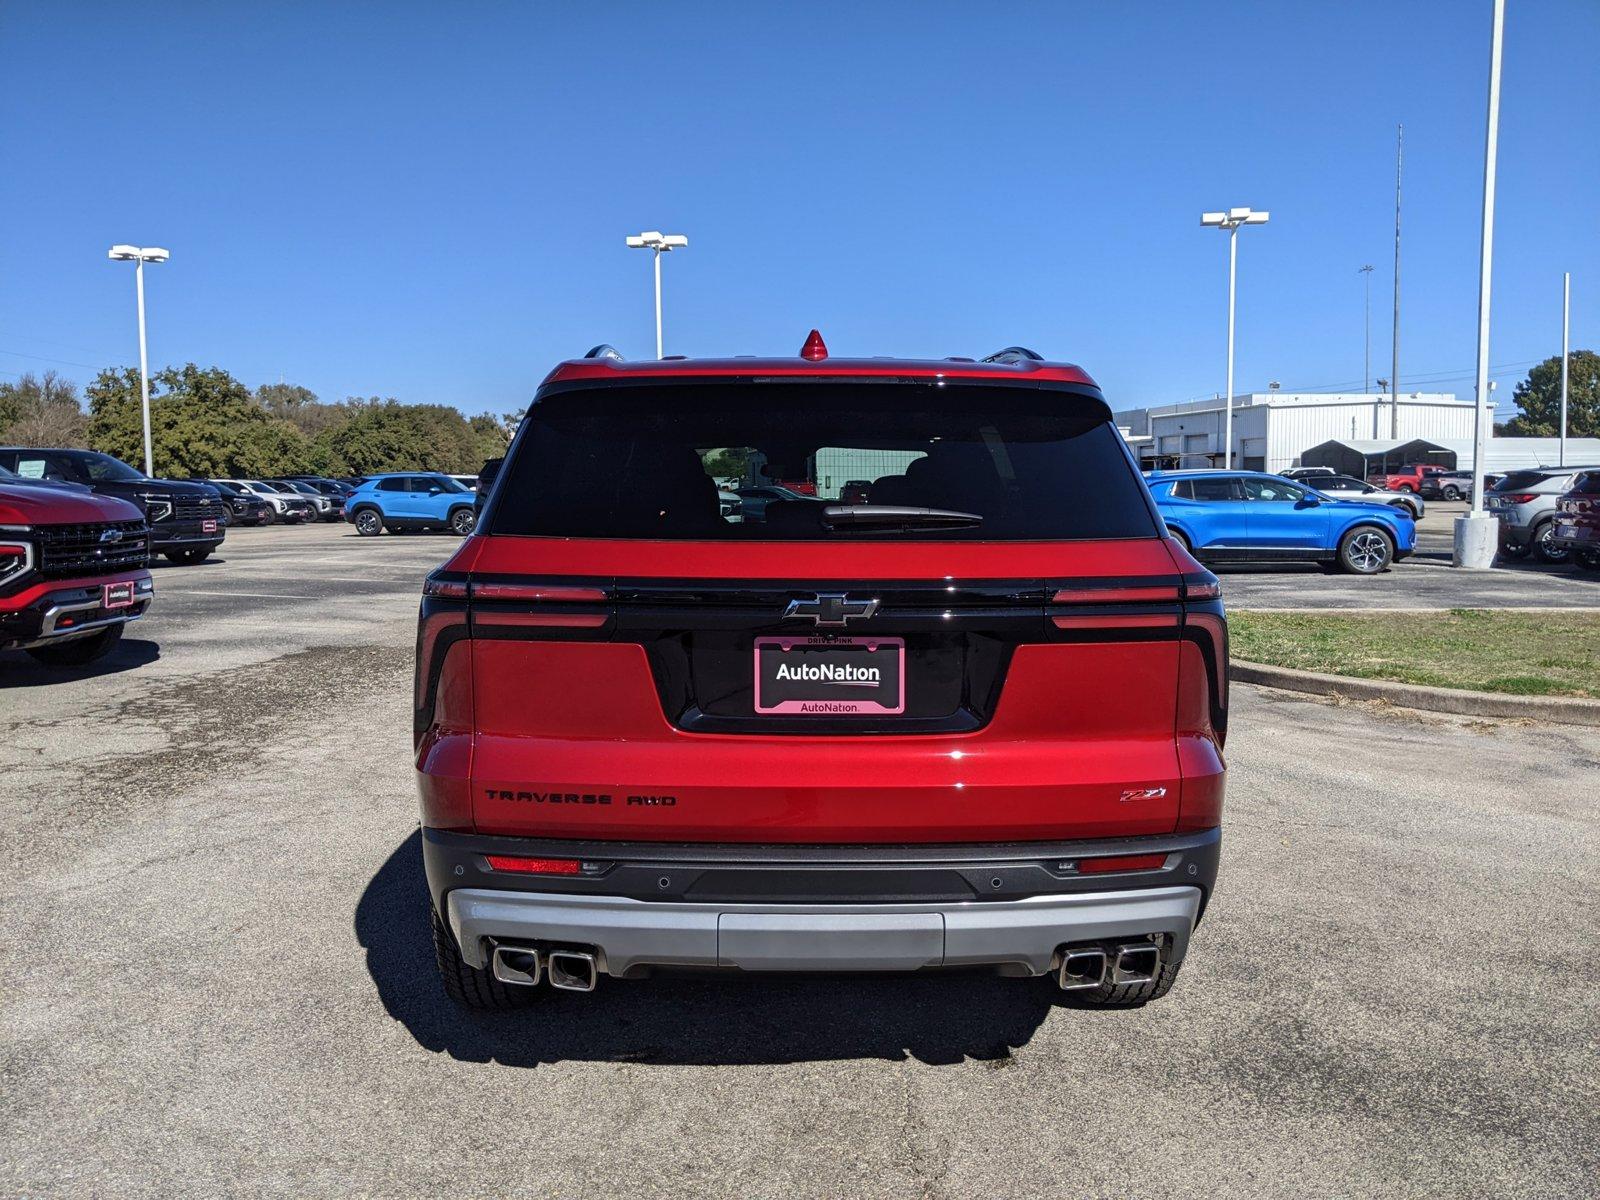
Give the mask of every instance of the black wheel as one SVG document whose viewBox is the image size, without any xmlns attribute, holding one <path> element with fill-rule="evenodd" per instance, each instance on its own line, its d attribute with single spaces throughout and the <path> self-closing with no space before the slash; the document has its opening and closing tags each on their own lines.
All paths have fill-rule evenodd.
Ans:
<svg viewBox="0 0 1600 1200">
<path fill-rule="evenodd" d="M 1453 486 L 1446 486 L 1443 491 L 1443 499 L 1454 501 L 1461 499 L 1461 493 L 1458 488 Z"/>
<path fill-rule="evenodd" d="M 437 912 L 432 911 L 432 931 L 437 967 L 446 993 L 456 1003 L 471 1009 L 483 1011 L 502 1011 L 526 1006 L 541 995 L 541 988 L 508 985 L 495 978 L 490 971 L 473 968 L 464 961 L 452 932 Z"/>
<path fill-rule="evenodd" d="M 1170 537 L 1177 542 L 1186 552 L 1193 553 L 1192 546 L 1188 538 L 1181 531 L 1169 527 L 1168 532 Z"/>
<path fill-rule="evenodd" d="M 458 507 L 451 512 L 449 518 L 449 528 L 451 532 L 460 537 L 465 537 L 471 534 L 475 528 L 476 518 L 475 511 L 469 507 Z"/>
<path fill-rule="evenodd" d="M 57 667 L 82 666 L 98 660 L 110 652 L 120 642 L 123 632 L 123 624 L 117 624 L 106 628 L 95 634 L 56 645 L 31 648 L 26 652 L 41 664 Z"/>
<path fill-rule="evenodd" d="M 359 535 L 366 537 L 376 537 L 384 531 L 384 524 L 381 514 L 374 508 L 362 508 L 356 514 L 354 524 Z"/>
<path fill-rule="evenodd" d="M 1499 555 L 1511 559 L 1521 559 L 1528 555 L 1530 547 L 1526 544 L 1507 542 L 1499 546 Z"/>
<path fill-rule="evenodd" d="M 189 549 L 165 552 L 165 557 L 171 562 L 178 565 L 194 565 L 205 561 L 213 551 L 209 548 L 203 549 Z"/>
<path fill-rule="evenodd" d="M 1576 565 L 1583 569 L 1591 571 L 1600 571 L 1600 551 L 1594 550 L 1578 550 L 1573 552 L 1573 557 Z"/>
<path fill-rule="evenodd" d="M 1554 522 L 1547 520 L 1535 529 L 1532 540 L 1533 555 L 1540 561 L 1547 564 L 1558 564 L 1566 562 L 1571 557 L 1571 550 L 1554 543 Z"/>
<path fill-rule="evenodd" d="M 1345 534 L 1338 546 L 1338 565 L 1345 573 L 1368 575 L 1379 573 L 1388 567 L 1393 560 L 1394 543 L 1386 532 L 1374 526 L 1358 526 Z"/>
<path fill-rule="evenodd" d="M 1112 1008 L 1136 1007 L 1165 996 L 1171 989 L 1179 972 L 1181 964 L 1172 963 L 1163 958 L 1161 967 L 1155 978 L 1147 982 L 1121 984 L 1105 983 L 1091 990 L 1069 993 L 1075 1003 L 1093 1007 Z"/>
</svg>

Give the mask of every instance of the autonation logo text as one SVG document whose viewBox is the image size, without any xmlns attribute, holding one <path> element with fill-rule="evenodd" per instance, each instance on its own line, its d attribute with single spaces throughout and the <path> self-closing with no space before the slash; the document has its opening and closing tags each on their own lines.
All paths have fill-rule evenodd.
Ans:
<svg viewBox="0 0 1600 1200">
<path fill-rule="evenodd" d="M 820 681 L 837 683 L 874 684 L 881 683 L 880 667 L 872 666 L 857 666 L 853 664 L 813 664 L 807 663 L 793 664 L 779 663 L 775 676 L 776 680 L 793 681 Z"/>
</svg>

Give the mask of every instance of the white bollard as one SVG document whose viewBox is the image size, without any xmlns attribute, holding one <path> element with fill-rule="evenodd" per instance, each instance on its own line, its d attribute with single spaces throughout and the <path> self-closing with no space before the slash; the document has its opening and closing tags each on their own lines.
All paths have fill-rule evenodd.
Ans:
<svg viewBox="0 0 1600 1200">
<path fill-rule="evenodd" d="M 1487 514 L 1469 514 L 1458 517 L 1454 524 L 1454 535 L 1453 566 L 1480 569 L 1492 568 L 1498 547 L 1499 521 L 1497 517 Z"/>
</svg>

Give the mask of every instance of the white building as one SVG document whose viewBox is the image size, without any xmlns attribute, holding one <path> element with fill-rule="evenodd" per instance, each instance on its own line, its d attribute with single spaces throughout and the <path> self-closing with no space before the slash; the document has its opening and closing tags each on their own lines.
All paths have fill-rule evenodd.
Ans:
<svg viewBox="0 0 1600 1200">
<path fill-rule="evenodd" d="M 1382 439 L 1402 443 L 1418 440 L 1470 440 L 1473 435 L 1473 404 L 1448 393 L 1410 393 L 1399 396 L 1398 411 L 1388 394 L 1337 394 L 1268 392 L 1235 396 L 1233 410 L 1233 463 L 1236 467 L 1277 472 L 1299 464 L 1302 452 L 1332 440 L 1357 441 Z M 1126 428 L 1143 468 L 1222 466 L 1226 408 L 1220 398 L 1115 413 L 1115 424 Z"/>
</svg>

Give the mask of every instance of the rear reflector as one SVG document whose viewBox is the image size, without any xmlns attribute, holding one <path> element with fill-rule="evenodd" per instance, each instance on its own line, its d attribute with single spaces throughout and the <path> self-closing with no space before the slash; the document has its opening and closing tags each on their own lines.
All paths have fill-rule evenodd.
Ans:
<svg viewBox="0 0 1600 1200">
<path fill-rule="evenodd" d="M 1160 869 L 1165 862 L 1167 856 L 1164 852 L 1153 854 L 1116 856 L 1088 858 L 1079 860 L 1079 873 L 1103 873 Z"/>
<path fill-rule="evenodd" d="M 494 855 L 487 855 L 486 859 L 492 870 L 528 874 L 567 875 L 576 875 L 580 873 L 580 861 L 576 860 Z"/>
</svg>

